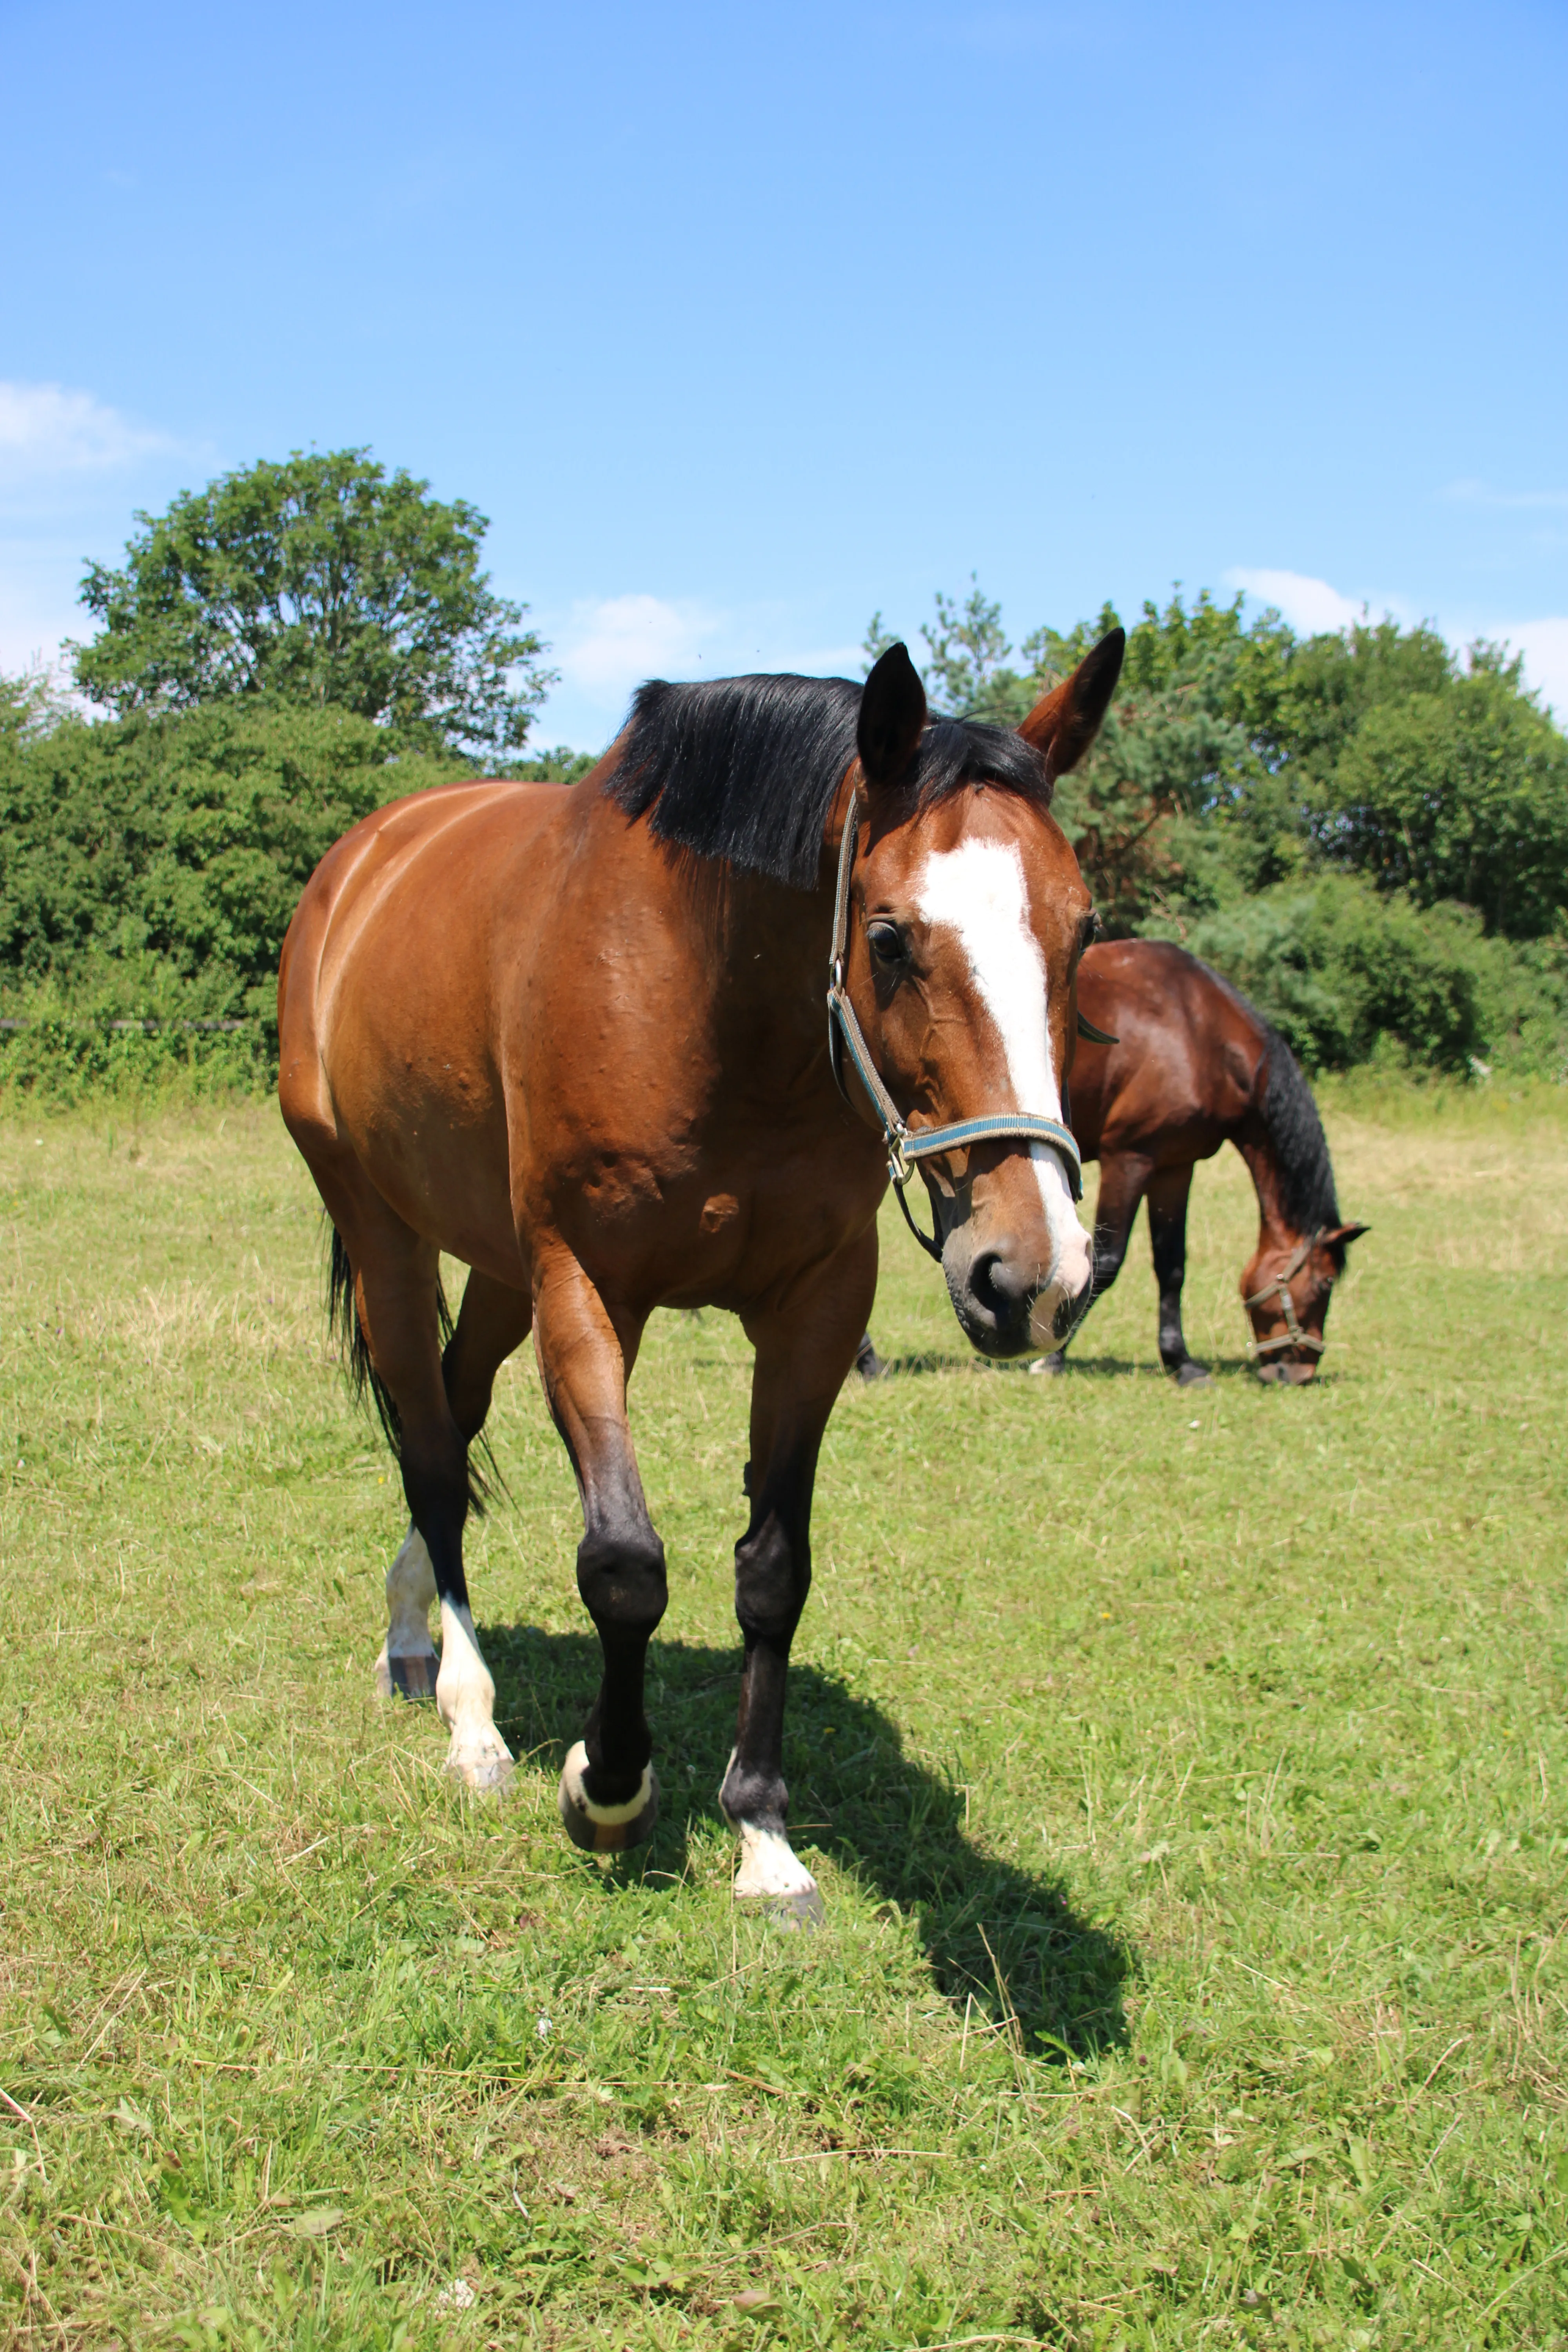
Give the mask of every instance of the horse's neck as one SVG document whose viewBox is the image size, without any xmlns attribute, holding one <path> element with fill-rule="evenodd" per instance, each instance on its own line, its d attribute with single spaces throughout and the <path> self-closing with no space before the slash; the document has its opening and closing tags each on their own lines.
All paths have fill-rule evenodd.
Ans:
<svg viewBox="0 0 1568 2352">
<path fill-rule="evenodd" d="M 1303 1236 L 1285 1210 L 1280 1173 L 1273 1146 L 1260 1127 L 1253 1132 L 1237 1137 L 1236 1141 L 1252 1177 L 1259 1212 L 1259 1248 L 1294 1248 Z"/>
</svg>

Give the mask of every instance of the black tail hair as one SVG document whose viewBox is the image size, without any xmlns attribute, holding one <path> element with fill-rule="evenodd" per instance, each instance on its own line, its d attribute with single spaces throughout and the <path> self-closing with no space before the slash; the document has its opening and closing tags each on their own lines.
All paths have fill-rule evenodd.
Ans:
<svg viewBox="0 0 1568 2352">
<path fill-rule="evenodd" d="M 396 1403 L 374 1367 L 356 1307 L 353 1267 L 337 1226 L 329 1224 L 328 1329 L 341 1343 L 345 1369 L 355 1398 L 371 1401 L 394 1460 L 402 1463 L 402 1431 Z M 469 1509 L 481 1517 L 498 1489 L 504 1495 L 506 1490 L 487 1437 L 481 1432 L 468 1445 L 468 1482 Z M 455 1323 L 437 1272 L 437 1304 L 444 1362 L 455 1332 Z"/>
</svg>

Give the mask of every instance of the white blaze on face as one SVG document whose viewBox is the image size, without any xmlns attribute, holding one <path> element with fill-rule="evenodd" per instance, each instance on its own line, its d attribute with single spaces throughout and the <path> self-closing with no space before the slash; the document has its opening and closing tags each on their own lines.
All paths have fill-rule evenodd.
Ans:
<svg viewBox="0 0 1568 2352">
<path fill-rule="evenodd" d="M 1045 961 L 1029 920 L 1028 891 L 1022 857 L 1015 844 L 971 838 L 952 851 L 931 854 L 921 877 L 916 904 L 925 922 L 954 930 L 967 960 L 973 983 L 1000 1036 L 1012 1097 L 1011 1102 L 985 1102 L 984 1109 L 1032 1111 L 1061 1122 L 1060 1087 L 1052 1062 Z M 1091 1265 L 1089 1238 L 1078 1219 L 1061 1158 L 1047 1144 L 1029 1147 L 1051 1242 L 1052 1259 L 1046 1279 L 1076 1295 L 1088 1281 Z"/>
</svg>

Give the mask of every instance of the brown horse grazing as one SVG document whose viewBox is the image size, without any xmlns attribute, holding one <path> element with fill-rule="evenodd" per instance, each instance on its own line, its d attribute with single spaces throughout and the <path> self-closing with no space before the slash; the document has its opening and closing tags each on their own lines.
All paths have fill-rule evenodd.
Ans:
<svg viewBox="0 0 1568 2352">
<path fill-rule="evenodd" d="M 737 1313 L 756 1349 L 746 1479 L 751 1520 L 736 1549 L 736 1610 L 744 1642 L 736 1740 L 719 1798 L 742 1844 L 736 1890 L 811 1916 L 816 1889 L 788 1845 L 781 1741 L 788 1651 L 810 1582 L 809 1516 L 818 1446 L 876 1288 L 876 1214 L 889 1173 L 924 1172 L 952 1306 L 973 1345 L 1001 1357 L 1065 1336 L 1089 1295 L 1092 1250 L 1073 1209 L 1079 1165 L 1059 1107 L 1075 1037 L 1075 971 L 1092 922 L 1088 892 L 1049 805 L 1053 779 L 1088 749 L 1116 683 L 1123 641 L 1116 631 L 1013 732 L 928 717 L 921 686 L 902 646 L 885 653 L 866 684 L 777 677 L 643 688 L 612 751 L 576 787 L 464 782 L 411 797 L 362 822 L 327 855 L 303 894 L 284 946 L 279 982 L 280 1104 L 331 1218 L 336 1297 L 353 1301 L 350 1339 L 398 1453 L 412 1524 L 387 1574 L 389 1623 L 377 1686 L 434 1696 L 451 1737 L 447 1767 L 473 1790 L 500 1787 L 511 1769 L 469 1608 L 461 1555 L 469 1461 L 500 1362 L 532 1331 L 545 1392 L 577 1477 L 584 1521 L 577 1584 L 603 1645 L 603 1685 L 561 1780 L 562 1816 L 576 1843 L 604 1852 L 646 1838 L 658 1803 L 643 1695 L 646 1650 L 668 1601 L 663 1548 L 649 1520 L 627 1427 L 626 1385 L 653 1309 L 710 1303 Z M 438 1253 L 472 1269 L 444 1353 Z M 426 1612 L 439 1599 L 443 1638 L 437 1667 Z"/>
<path fill-rule="evenodd" d="M 1344 1270 L 1347 1245 L 1369 1228 L 1341 1221 L 1328 1146 L 1313 1098 L 1289 1048 L 1261 1013 L 1211 969 L 1173 943 L 1132 940 L 1094 945 L 1083 955 L 1079 974 L 1079 1006 L 1086 1020 L 1116 1042 L 1083 1042 L 1072 1072 L 1070 1121 L 1084 1161 L 1099 1160 L 1101 1171 L 1095 1228 L 1094 1297 L 1104 1294 L 1121 1270 L 1139 1202 L 1146 1196 L 1159 1303 L 1158 1345 L 1164 1368 L 1184 1385 L 1208 1377 L 1186 1350 L 1181 1318 L 1188 1200 L 1194 1165 L 1230 1140 L 1248 1166 L 1259 1206 L 1259 1241 L 1241 1276 L 1241 1295 L 1252 1328 L 1258 1376 L 1267 1381 L 1303 1383 L 1317 1373 L 1332 1284 Z M 1047 1360 L 1060 1370 L 1060 1350 Z"/>
</svg>

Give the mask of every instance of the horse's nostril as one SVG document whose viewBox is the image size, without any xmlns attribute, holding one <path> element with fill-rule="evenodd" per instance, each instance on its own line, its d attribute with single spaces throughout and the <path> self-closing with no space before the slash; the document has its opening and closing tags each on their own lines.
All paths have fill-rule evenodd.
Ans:
<svg viewBox="0 0 1568 2352">
<path fill-rule="evenodd" d="M 988 1249 L 978 1254 L 970 1269 L 968 1287 L 978 1307 L 1001 1327 L 1019 1320 L 1030 1303 L 1031 1291 L 1017 1263 L 1000 1251 Z"/>
</svg>

